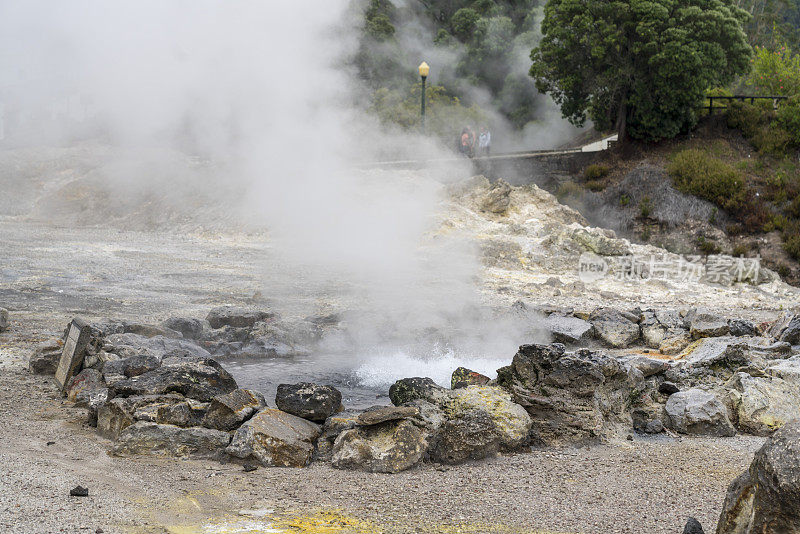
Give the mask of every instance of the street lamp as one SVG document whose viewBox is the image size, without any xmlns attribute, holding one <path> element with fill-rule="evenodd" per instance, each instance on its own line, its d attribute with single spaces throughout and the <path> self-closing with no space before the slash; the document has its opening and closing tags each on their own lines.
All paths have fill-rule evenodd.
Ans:
<svg viewBox="0 0 800 534">
<path fill-rule="evenodd" d="M 421 78 L 422 87 L 421 92 L 421 120 L 423 132 L 425 129 L 425 123 L 426 101 L 425 94 L 426 96 L 426 80 L 428 76 L 430 69 L 429 65 L 423 61 L 419 66 L 418 70 Z"/>
</svg>

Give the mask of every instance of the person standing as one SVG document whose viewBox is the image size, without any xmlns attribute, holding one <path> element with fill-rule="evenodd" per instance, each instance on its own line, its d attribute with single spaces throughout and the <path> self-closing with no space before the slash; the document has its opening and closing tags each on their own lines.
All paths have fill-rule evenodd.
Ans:
<svg viewBox="0 0 800 534">
<path fill-rule="evenodd" d="M 483 126 L 480 131 L 478 142 L 479 151 L 481 155 L 489 156 L 490 152 L 491 138 L 491 134 L 487 127 Z"/>
</svg>

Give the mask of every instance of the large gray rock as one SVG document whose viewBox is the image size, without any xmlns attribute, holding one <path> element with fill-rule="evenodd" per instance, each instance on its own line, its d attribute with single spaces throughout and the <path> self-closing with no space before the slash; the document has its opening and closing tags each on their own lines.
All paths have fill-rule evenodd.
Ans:
<svg viewBox="0 0 800 534">
<path fill-rule="evenodd" d="M 112 449 L 112 454 L 120 456 L 147 455 L 152 456 L 191 457 L 209 457 L 218 455 L 230 443 L 231 437 L 229 433 L 200 427 L 182 428 L 177 426 L 160 424 L 148 422 L 137 422 L 121 432 L 117 442 Z"/>
<path fill-rule="evenodd" d="M 439 405 L 449 421 L 456 421 L 460 419 L 468 419 L 478 413 L 485 413 L 493 423 L 494 427 L 492 431 L 496 434 L 500 446 L 507 450 L 514 450 L 527 443 L 532 423 L 531 418 L 523 407 L 512 400 L 511 394 L 501 388 L 492 386 L 471 386 L 453 391 L 447 401 L 440 400 Z"/>
<path fill-rule="evenodd" d="M 270 312 L 248 308 L 229 306 L 223 306 L 212 309 L 206 318 L 211 327 L 217 329 L 225 326 L 229 326 L 237 328 L 249 328 L 254 326 L 256 322 L 268 320 L 274 318 L 275 314 Z"/>
<path fill-rule="evenodd" d="M 106 362 L 103 366 L 103 375 L 106 382 L 112 388 L 121 382 L 154 370 L 161 366 L 161 357 L 156 356 L 149 354 L 140 354 Z"/>
<path fill-rule="evenodd" d="M 731 336 L 739 337 L 748 336 L 757 336 L 757 330 L 755 326 L 751 321 L 740 319 L 731 319 L 729 322 L 729 332 Z"/>
<path fill-rule="evenodd" d="M 378 424 L 346 430 L 340 433 L 334 442 L 332 456 L 332 466 L 342 469 L 356 469 L 371 472 L 396 473 L 415 466 L 421 461 L 428 446 L 424 432 L 409 420 L 393 420 Z"/>
<path fill-rule="evenodd" d="M 195 359 L 191 356 L 174 351 L 164 358 L 160 367 L 126 379 L 109 384 L 117 396 L 162 394 L 174 392 L 179 393 L 187 397 L 203 401 L 210 401 L 215 397 L 237 389 L 236 381 L 218 362 L 210 358 Z"/>
<path fill-rule="evenodd" d="M 544 326 L 551 334 L 554 341 L 569 344 L 579 344 L 587 342 L 593 337 L 594 331 L 593 325 L 589 322 L 576 317 L 564 316 L 551 314 L 543 322 Z"/>
<path fill-rule="evenodd" d="M 646 378 L 663 373 L 672 367 L 667 361 L 639 355 L 628 358 L 620 359 L 627 365 L 633 367 L 639 370 L 643 375 Z"/>
<path fill-rule="evenodd" d="M 637 341 L 640 337 L 640 328 L 635 316 L 610 308 L 598 308 L 591 313 L 588 321 L 592 324 L 597 335 L 604 343 L 613 348 L 624 348 L 628 347 Z"/>
<path fill-rule="evenodd" d="M 232 392 L 214 397 L 211 401 L 208 410 L 203 419 L 203 426 L 225 431 L 234 430 L 258 411 L 266 406 L 265 398 L 261 393 L 246 389 L 237 389 Z"/>
<path fill-rule="evenodd" d="M 700 340 L 695 348 L 684 357 L 685 364 L 690 367 L 703 368 L 710 368 L 733 371 L 739 367 L 749 365 L 756 361 L 757 365 L 762 365 L 766 362 L 756 354 L 753 354 L 747 341 L 725 335 L 724 337 L 710 338 Z"/>
<path fill-rule="evenodd" d="M 369 426 L 391 421 L 401 420 L 419 416 L 419 411 L 416 407 L 374 406 L 360 413 L 356 420 L 357 424 L 361 426 Z"/>
<path fill-rule="evenodd" d="M 514 357 L 511 365 L 498 370 L 498 384 L 510 392 L 514 402 L 523 406 L 532 418 L 531 436 L 536 444 L 553 445 L 612 437 L 631 428 L 629 408 L 644 386 L 644 377 L 638 370 L 626 367 L 619 361 L 607 355 L 586 350 L 566 353 L 563 344 L 547 345 L 522 345 Z"/>
<path fill-rule="evenodd" d="M 39 344 L 30 355 L 29 362 L 29 368 L 31 372 L 35 374 L 54 375 L 58 366 L 62 354 L 63 346 L 59 339 L 54 339 Z"/>
<path fill-rule="evenodd" d="M 696 310 L 690 317 L 690 333 L 694 339 L 724 336 L 729 333 L 729 326 L 726 319 L 715 313 L 704 310 Z"/>
<path fill-rule="evenodd" d="M 202 420 L 207 405 L 184 397 L 178 394 L 168 394 L 166 395 L 149 395 L 115 398 L 107 402 L 98 409 L 97 422 L 97 429 L 100 434 L 110 439 L 116 439 L 123 430 L 137 421 L 141 421 L 180 426 L 198 426 Z"/>
<path fill-rule="evenodd" d="M 800 358 L 795 357 L 790 359 L 781 361 L 770 366 L 765 369 L 766 374 L 777 377 L 794 384 L 800 386 Z"/>
<path fill-rule="evenodd" d="M 343 432 L 356 427 L 358 418 L 361 412 L 350 410 L 345 410 L 329 417 L 323 425 L 321 434 L 316 443 L 314 454 L 314 459 L 322 461 L 330 461 L 333 453 L 333 446 L 337 437 Z"/>
<path fill-rule="evenodd" d="M 778 339 L 781 341 L 787 342 L 793 345 L 800 344 L 800 316 L 795 315 L 790 319 L 788 323 L 782 331 Z"/>
<path fill-rule="evenodd" d="M 76 406 L 89 408 L 89 420 L 90 424 L 96 424 L 98 409 L 109 400 L 110 394 L 109 390 L 106 386 L 101 373 L 94 369 L 85 369 L 70 379 L 66 389 L 66 395 L 68 400 L 75 403 Z"/>
<path fill-rule="evenodd" d="M 787 424 L 771 436 L 756 454 L 748 470 L 733 481 L 729 487 L 717 527 L 716 534 L 800 534 L 800 421 L 796 420 Z"/>
<path fill-rule="evenodd" d="M 800 418 L 800 385 L 786 381 L 776 377 L 754 377 L 740 371 L 732 377 L 727 384 L 730 405 L 734 420 L 740 431 L 757 435 L 768 435 L 791 420 Z"/>
<path fill-rule="evenodd" d="M 500 433 L 495 422 L 484 410 L 463 414 L 460 418 L 446 420 L 440 429 L 436 443 L 431 452 L 431 458 L 435 461 L 448 464 L 456 464 L 471 460 L 476 460 L 496 455 L 500 448 Z"/>
<path fill-rule="evenodd" d="M 173 317 L 166 320 L 162 323 L 162 326 L 173 331 L 178 331 L 185 339 L 197 340 L 201 338 L 203 334 L 203 322 L 197 319 L 180 317 Z"/>
<path fill-rule="evenodd" d="M 392 385 L 389 390 L 389 396 L 392 403 L 398 406 L 418 399 L 427 401 L 433 404 L 439 404 L 440 400 L 449 398 L 449 391 L 438 385 L 430 378 L 414 377 L 399 380 Z"/>
<path fill-rule="evenodd" d="M 4 331 L 4 330 L 8 329 L 9 325 L 9 313 L 7 309 L 0 307 L 0 332 Z"/>
<path fill-rule="evenodd" d="M 737 432 L 728 417 L 726 407 L 713 395 L 700 389 L 695 388 L 675 393 L 670 396 L 665 406 L 665 410 L 671 428 L 683 434 L 719 436 L 733 436 Z"/>
<path fill-rule="evenodd" d="M 323 422 L 331 415 L 342 409 L 341 394 L 335 387 L 328 385 L 322 385 L 306 382 L 294 384 L 278 384 L 275 402 L 277 407 L 283 411 L 308 420 L 318 422 Z"/>
<path fill-rule="evenodd" d="M 265 408 L 237 429 L 230 445 L 226 450 L 229 455 L 242 459 L 252 457 L 265 466 L 298 467 L 306 466 L 311 460 L 314 449 L 314 443 L 320 434 L 320 427 L 307 420 L 276 409 Z"/>
<path fill-rule="evenodd" d="M 197 358 L 208 358 L 212 355 L 196 343 L 190 340 L 168 337 L 160 335 L 148 337 L 132 333 L 115 333 L 105 337 L 105 351 L 118 354 L 122 358 L 138 355 L 147 355 L 160 358 L 169 353 L 180 350 L 188 353 Z"/>
<path fill-rule="evenodd" d="M 466 387 L 470 385 L 484 385 L 491 381 L 489 377 L 464 367 L 459 367 L 451 374 L 451 389 L 456 389 Z"/>
<path fill-rule="evenodd" d="M 642 337 L 645 345 L 667 355 L 678 354 L 690 344 L 691 336 L 682 318 L 676 310 L 646 310 L 642 315 L 641 325 Z"/>
</svg>

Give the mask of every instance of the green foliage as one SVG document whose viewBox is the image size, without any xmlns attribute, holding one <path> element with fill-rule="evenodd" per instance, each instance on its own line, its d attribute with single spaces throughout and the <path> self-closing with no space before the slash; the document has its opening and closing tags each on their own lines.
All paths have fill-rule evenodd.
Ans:
<svg viewBox="0 0 800 534">
<path fill-rule="evenodd" d="M 778 124 L 786 132 L 790 144 L 796 147 L 800 146 L 800 95 L 795 95 L 780 104 L 778 108 L 776 120 Z"/>
<path fill-rule="evenodd" d="M 734 246 L 732 252 L 732 256 L 737 257 L 746 257 L 748 252 L 748 248 L 747 246 L 742 244 L 737 244 L 739 245 Z"/>
<path fill-rule="evenodd" d="M 677 189 L 685 193 L 691 194 L 710 201 L 727 210 L 736 212 L 742 210 L 746 205 L 748 194 L 743 176 L 740 171 L 718 159 L 712 157 L 702 150 L 692 149 L 687 149 L 674 154 L 668 164 L 667 169 L 672 178 Z"/>
<path fill-rule="evenodd" d="M 695 125 L 698 109 L 709 87 L 726 86 L 735 76 L 747 72 L 752 51 L 741 26 L 749 17 L 730 0 L 654 0 L 650 1 L 548 0 L 542 25 L 543 40 L 531 53 L 532 65 L 530 73 L 540 91 L 550 93 L 567 119 L 580 126 L 590 117 L 598 130 L 627 127 L 632 137 L 650 140 L 669 139 Z"/>
<path fill-rule="evenodd" d="M 745 84 L 753 88 L 754 93 L 768 96 L 784 95 L 789 96 L 800 94 L 800 55 L 794 53 L 783 44 L 779 44 L 772 48 L 762 46 L 756 47 L 752 65 L 752 71 Z"/>
<path fill-rule="evenodd" d="M 697 240 L 697 245 L 701 252 L 707 255 L 720 253 L 721 250 L 717 244 L 712 240 L 707 239 L 700 235 Z"/>
<path fill-rule="evenodd" d="M 428 0 L 412 2 L 401 2 L 397 0 L 368 0 L 364 13 L 364 24 L 359 47 L 354 58 L 360 79 L 364 80 L 373 92 L 385 87 L 391 92 L 405 93 L 418 79 L 416 68 L 422 59 L 427 59 L 432 68 L 431 81 L 447 87 L 450 95 L 457 97 L 469 108 L 473 102 L 473 85 L 488 91 L 492 104 L 517 127 L 521 128 L 541 115 L 541 96 L 536 92 L 534 84 L 520 64 L 520 58 L 527 54 L 537 40 L 535 12 L 540 0 Z M 420 57 L 420 50 L 429 49 L 433 46 L 447 50 L 440 57 L 456 58 L 448 64 L 437 64 L 433 53 L 426 58 Z"/>
<path fill-rule="evenodd" d="M 433 85 L 426 88 L 426 130 L 446 141 L 452 140 L 454 131 L 459 131 L 466 124 L 478 125 L 487 122 L 487 114 L 476 105 L 464 106 L 458 98 L 449 94 L 445 87 Z M 385 124 L 394 124 L 406 128 L 416 128 L 420 126 L 421 119 L 420 115 L 421 83 L 417 83 L 407 92 L 393 91 L 387 88 L 381 88 L 373 94 L 369 110 L 373 113 Z"/>
<path fill-rule="evenodd" d="M 793 46 L 797 46 L 800 41 L 800 3 L 796 0 L 737 0 L 737 5 L 745 10 L 751 15 L 751 19 L 746 23 L 745 28 L 752 45 L 771 46 L 778 42 L 788 42 Z"/>
<path fill-rule="evenodd" d="M 793 258 L 800 261 L 800 234 L 795 234 L 787 237 L 784 242 L 784 250 Z"/>
<path fill-rule="evenodd" d="M 584 173 L 584 178 L 587 180 L 597 180 L 606 177 L 609 173 L 609 169 L 607 166 L 600 164 L 591 164 L 585 168 Z"/>
<path fill-rule="evenodd" d="M 790 129 L 795 117 L 800 117 L 800 110 L 795 103 L 780 108 L 777 114 L 773 109 L 772 100 L 761 100 L 754 104 L 737 101 L 731 102 L 726 113 L 728 127 L 739 129 L 755 148 L 761 153 L 776 156 L 785 155 L 789 147 L 796 146 L 800 138 L 800 132 Z"/>
<path fill-rule="evenodd" d="M 591 191 L 596 192 L 604 190 L 608 185 L 605 181 L 601 180 L 590 180 L 585 182 L 584 186 Z"/>
<path fill-rule="evenodd" d="M 641 217 L 645 219 L 649 218 L 652 212 L 652 205 L 651 200 L 649 196 L 644 196 L 640 202 L 639 206 L 640 208 L 640 213 Z"/>
<path fill-rule="evenodd" d="M 560 202 L 569 197 L 575 197 L 579 196 L 583 192 L 581 186 L 571 181 L 567 181 L 560 184 L 556 192 L 556 197 Z"/>
<path fill-rule="evenodd" d="M 630 203 L 630 196 L 625 193 L 621 194 L 619 201 L 620 205 L 620 206 L 625 207 L 629 205 Z"/>
</svg>

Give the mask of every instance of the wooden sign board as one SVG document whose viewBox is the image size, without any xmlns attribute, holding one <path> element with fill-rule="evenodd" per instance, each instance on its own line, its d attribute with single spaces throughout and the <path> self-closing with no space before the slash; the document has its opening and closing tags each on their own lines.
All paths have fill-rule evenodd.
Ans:
<svg viewBox="0 0 800 534">
<path fill-rule="evenodd" d="M 88 324 L 79 318 L 74 318 L 70 324 L 60 360 L 55 376 L 56 381 L 63 392 L 69 381 L 79 370 L 84 360 L 86 349 L 90 340 L 91 330 Z"/>
</svg>

